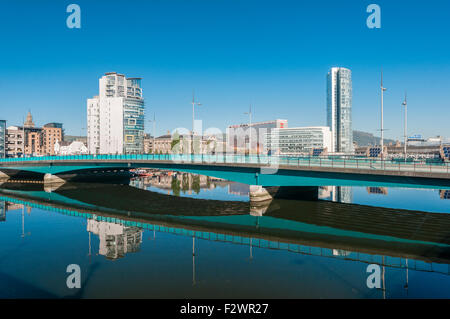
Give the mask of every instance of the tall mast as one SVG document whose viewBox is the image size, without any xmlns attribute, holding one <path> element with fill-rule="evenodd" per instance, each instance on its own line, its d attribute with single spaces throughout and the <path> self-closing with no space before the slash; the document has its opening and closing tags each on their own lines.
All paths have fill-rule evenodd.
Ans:
<svg viewBox="0 0 450 319">
<path fill-rule="evenodd" d="M 404 116 L 404 148 L 405 160 L 406 162 L 407 154 L 407 94 L 405 91 L 405 98 L 403 103 L 401 104 L 405 107 Z"/>
<path fill-rule="evenodd" d="M 251 154 L 252 142 L 252 105 L 250 104 L 249 108 L 249 112 L 245 112 L 244 114 L 248 114 L 249 116 L 249 155 Z"/>
<path fill-rule="evenodd" d="M 384 132 L 383 113 L 383 106 L 384 100 L 383 102 L 384 91 L 386 91 L 386 88 L 384 88 L 383 83 L 383 71 L 381 68 L 381 155 L 383 159 L 384 157 Z"/>
</svg>

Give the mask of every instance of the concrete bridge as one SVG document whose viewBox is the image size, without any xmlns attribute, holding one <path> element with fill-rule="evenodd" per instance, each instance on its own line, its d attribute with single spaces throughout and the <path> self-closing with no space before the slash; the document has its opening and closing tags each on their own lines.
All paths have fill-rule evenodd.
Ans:
<svg viewBox="0 0 450 319">
<path fill-rule="evenodd" d="M 128 170 L 139 168 L 150 168 L 188 172 L 210 176 L 252 185 L 252 194 L 257 198 L 266 199 L 267 193 L 261 187 L 280 187 L 327 186 L 331 185 L 342 186 L 406 187 L 421 188 L 446 189 L 450 188 L 450 163 L 436 161 L 432 162 L 418 161 L 409 162 L 390 160 L 382 160 L 360 157 L 329 156 L 325 157 L 292 157 L 225 155 L 97 155 L 55 156 L 0 159 L 0 180 L 5 181 L 11 178 L 18 178 L 27 179 L 32 178 L 43 179 L 48 182 L 81 181 L 94 181 L 98 182 L 104 179 L 128 176 Z"/>
</svg>

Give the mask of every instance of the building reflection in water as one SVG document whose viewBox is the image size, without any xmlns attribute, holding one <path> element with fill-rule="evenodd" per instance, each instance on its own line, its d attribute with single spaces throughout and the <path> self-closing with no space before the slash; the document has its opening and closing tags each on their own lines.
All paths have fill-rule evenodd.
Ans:
<svg viewBox="0 0 450 319">
<path fill-rule="evenodd" d="M 191 195 L 194 193 L 198 194 L 202 191 L 213 190 L 219 187 L 227 187 L 228 194 L 242 196 L 250 196 L 250 185 L 241 183 L 223 180 L 223 179 L 189 173 L 170 171 L 151 170 L 146 177 L 133 179 L 130 183 L 131 186 L 141 189 L 147 189 L 153 187 L 161 190 L 165 190 L 168 195 L 180 196 L 181 193 Z M 353 203 L 353 191 L 351 186 L 322 186 L 318 188 L 318 199 L 328 200 L 341 203 Z M 387 194 L 387 188 L 379 188 L 381 194 Z M 374 193 L 378 190 L 373 190 Z"/>
<path fill-rule="evenodd" d="M 441 200 L 442 199 L 450 199 L 450 190 L 441 190 L 439 192 Z"/>
<path fill-rule="evenodd" d="M 4 201 L 0 201 L 0 222 L 2 222 L 6 221 L 6 202 Z"/>
<path fill-rule="evenodd" d="M 250 186 L 246 184 L 240 183 L 232 183 L 228 185 L 228 193 L 230 194 L 244 196 L 249 196 L 250 192 Z"/>
<path fill-rule="evenodd" d="M 124 257 L 128 253 L 132 253 L 139 252 L 142 241 L 142 236 L 143 232 L 141 228 L 137 227 L 130 227 L 115 223 L 100 221 L 93 219 L 88 219 L 87 224 L 87 231 L 98 236 L 100 241 L 98 254 L 105 256 L 107 259 L 114 260 Z"/>
<path fill-rule="evenodd" d="M 22 204 L 18 204 L 6 201 L 0 201 L 0 222 L 6 222 L 6 218 L 7 212 L 12 211 L 17 211 L 17 210 L 21 211 L 21 237 L 24 238 L 27 236 L 31 235 L 31 232 L 25 232 L 25 210 L 29 216 L 30 215 L 32 210 L 31 206 L 26 206 Z"/>
<path fill-rule="evenodd" d="M 190 195 L 194 194 L 198 194 L 202 191 L 209 190 L 213 190 L 219 186 L 224 186 L 232 183 L 219 178 L 216 178 L 207 176 L 188 173 L 169 171 L 152 170 L 145 177 L 133 179 L 130 183 L 131 186 L 142 189 L 146 189 L 150 187 L 154 187 L 165 191 L 169 195 L 181 196 L 181 193 Z"/>
<path fill-rule="evenodd" d="M 367 193 L 370 194 L 387 195 L 388 195 L 388 189 L 385 187 L 367 187 Z"/>
<path fill-rule="evenodd" d="M 328 200 L 334 202 L 345 203 L 349 203 L 349 204 L 353 202 L 353 192 L 352 187 L 348 186 L 323 186 L 319 187 L 319 193 L 318 198 L 324 200 Z"/>
</svg>

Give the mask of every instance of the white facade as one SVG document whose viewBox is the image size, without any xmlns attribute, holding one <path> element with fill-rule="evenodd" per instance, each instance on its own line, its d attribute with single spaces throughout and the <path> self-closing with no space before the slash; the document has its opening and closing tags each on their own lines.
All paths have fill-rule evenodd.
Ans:
<svg viewBox="0 0 450 319">
<path fill-rule="evenodd" d="M 22 157 L 25 151 L 25 132 L 23 127 L 13 126 L 9 126 L 6 130 L 6 149 L 5 147 L 7 157 Z"/>
<path fill-rule="evenodd" d="M 265 145 L 265 152 L 270 152 L 274 154 L 294 155 L 301 154 L 308 154 L 314 149 L 323 149 L 327 148 L 328 152 L 332 147 L 332 135 L 329 127 L 322 126 L 320 127 L 307 127 L 285 128 L 277 128 L 272 130 L 271 133 L 266 134 Z"/>
<path fill-rule="evenodd" d="M 143 153 L 144 139 L 144 102 L 141 85 L 140 78 L 126 78 L 123 74 L 111 73 L 106 73 L 99 81 L 99 95 L 87 101 L 88 148 L 90 154 L 112 154 Z"/>
<path fill-rule="evenodd" d="M 327 125 L 329 126 L 332 133 L 333 144 L 330 152 L 353 153 L 353 147 L 352 114 L 352 83 L 351 72 L 349 69 L 337 67 L 333 67 L 328 73 L 327 80 Z"/>
<path fill-rule="evenodd" d="M 54 146 L 55 155 L 65 156 L 66 155 L 81 155 L 88 154 L 88 149 L 84 143 L 79 141 L 75 141 L 71 143 L 68 145 L 63 145 L 66 143 L 62 143 L 59 141 L 57 141 Z"/>
<path fill-rule="evenodd" d="M 90 154 L 100 154 L 100 111 L 99 106 L 100 100 L 98 96 L 87 100 L 87 137 L 88 149 Z"/>
<path fill-rule="evenodd" d="M 120 224 L 94 220 L 95 219 L 88 219 L 87 226 L 87 231 L 99 236 L 99 254 L 113 260 L 124 257 L 128 253 L 139 252 L 142 241 L 142 235 L 143 231 L 137 227 L 127 227 Z"/>
<path fill-rule="evenodd" d="M 261 122 L 248 123 L 228 126 L 227 131 L 227 146 L 231 152 L 237 151 L 235 152 L 247 151 L 251 153 L 259 153 L 263 147 L 265 135 L 278 128 L 288 128 L 288 121 L 283 119 L 276 119 L 276 120 Z"/>
</svg>

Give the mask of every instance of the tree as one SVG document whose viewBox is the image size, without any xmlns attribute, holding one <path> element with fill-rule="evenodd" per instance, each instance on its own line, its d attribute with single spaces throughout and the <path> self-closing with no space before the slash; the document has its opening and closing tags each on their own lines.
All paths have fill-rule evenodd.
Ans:
<svg viewBox="0 0 450 319">
<path fill-rule="evenodd" d="M 178 132 L 176 130 L 172 136 L 171 147 L 172 153 L 177 153 L 176 151 L 179 149 L 180 145 L 180 136 Z"/>
<path fill-rule="evenodd" d="M 189 191 L 189 180 L 190 174 L 183 174 L 182 189 L 183 193 L 187 193 L 185 192 Z"/>
<path fill-rule="evenodd" d="M 172 191 L 175 196 L 180 196 L 180 192 L 181 188 L 180 186 L 180 182 L 176 177 L 172 177 L 171 186 Z"/>
<path fill-rule="evenodd" d="M 192 188 L 196 194 L 199 194 L 200 192 L 200 177 L 199 175 L 195 175 L 194 177 L 193 175 Z"/>
</svg>

